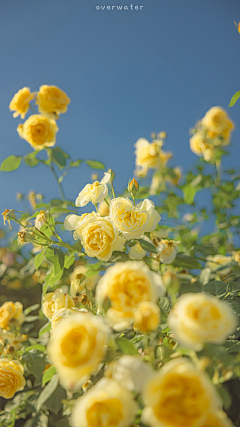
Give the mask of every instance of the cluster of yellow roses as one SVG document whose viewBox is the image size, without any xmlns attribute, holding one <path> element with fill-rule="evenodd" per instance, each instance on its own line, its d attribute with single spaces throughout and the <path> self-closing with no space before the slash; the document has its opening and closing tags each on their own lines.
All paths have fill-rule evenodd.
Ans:
<svg viewBox="0 0 240 427">
<path fill-rule="evenodd" d="M 193 152 L 194 153 L 199 156 L 203 156 L 205 161 L 210 161 L 212 160 L 217 147 L 221 147 L 229 144 L 232 130 L 234 129 L 234 124 L 229 118 L 226 111 L 220 107 L 215 106 L 211 108 L 205 115 L 202 120 L 198 122 L 193 135 L 190 139 L 190 147 Z"/>
<path fill-rule="evenodd" d="M 58 128 L 56 124 L 56 120 L 61 113 L 65 113 L 70 100 L 64 92 L 55 86 L 50 86 L 44 85 L 40 87 L 39 92 L 31 93 L 29 88 L 25 87 L 19 90 L 14 96 L 10 103 L 9 107 L 12 112 L 14 110 L 13 117 L 17 117 L 20 115 L 23 120 L 30 107 L 30 101 L 35 100 L 40 114 L 33 114 L 22 124 L 18 126 L 17 130 L 21 138 L 25 139 L 35 150 L 40 150 L 46 147 L 53 147 L 56 141 L 56 135 Z"/>
</svg>

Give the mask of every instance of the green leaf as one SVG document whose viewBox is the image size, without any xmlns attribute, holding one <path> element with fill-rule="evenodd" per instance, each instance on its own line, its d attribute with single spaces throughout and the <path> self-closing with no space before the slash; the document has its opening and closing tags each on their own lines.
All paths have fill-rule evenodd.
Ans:
<svg viewBox="0 0 240 427">
<path fill-rule="evenodd" d="M 36 345 L 29 346 L 25 348 L 25 352 L 27 352 L 33 349 L 37 350 L 41 352 L 44 352 L 46 349 L 46 347 L 40 344 L 34 344 Z"/>
<path fill-rule="evenodd" d="M 237 91 L 232 97 L 228 106 L 229 107 L 231 107 L 236 103 L 240 96 L 240 91 Z"/>
<path fill-rule="evenodd" d="M 220 281 L 214 281 L 210 282 L 204 286 L 203 291 L 209 293 L 218 297 L 222 297 L 222 296 L 226 295 L 227 292 L 226 287 L 227 287 L 225 282 Z"/>
<path fill-rule="evenodd" d="M 198 190 L 198 188 L 189 184 L 190 185 L 185 185 L 183 189 L 184 195 L 184 199 L 185 203 L 190 204 L 190 205 L 193 204 L 195 195 Z"/>
<path fill-rule="evenodd" d="M 82 162 L 82 160 L 76 160 L 78 161 L 74 161 L 70 162 L 70 167 L 78 167 Z"/>
<path fill-rule="evenodd" d="M 51 411 L 56 415 L 59 413 L 62 408 L 62 400 L 65 399 L 66 399 L 66 392 L 59 384 L 58 386 L 55 391 L 54 391 L 50 397 L 45 403 L 47 409 Z"/>
<path fill-rule="evenodd" d="M 44 373 L 42 380 L 42 385 L 43 385 L 51 380 L 51 379 L 56 372 L 56 370 L 54 366 L 50 366 Z"/>
<path fill-rule="evenodd" d="M 51 330 L 51 323 L 49 322 L 43 326 L 39 331 L 39 338 L 45 333 Z"/>
<path fill-rule="evenodd" d="M 64 267 L 65 269 L 69 269 L 71 266 L 75 261 L 75 256 L 72 254 L 67 254 L 66 256 L 65 254 Z"/>
<path fill-rule="evenodd" d="M 119 348 L 122 352 L 123 354 L 132 355 L 138 354 L 138 351 L 134 344 L 130 342 L 127 338 L 123 337 L 119 337 L 121 338 L 116 338 L 115 340 Z"/>
<path fill-rule="evenodd" d="M 175 267 L 181 267 L 189 269 L 197 269 L 201 268 L 201 266 L 197 259 L 193 257 L 188 256 L 183 254 L 178 254 L 172 264 Z"/>
<path fill-rule="evenodd" d="M 147 252 L 153 253 L 157 253 L 157 251 L 154 245 L 151 243 L 143 239 L 138 239 L 138 241 L 140 244 L 143 250 L 145 250 Z"/>
<path fill-rule="evenodd" d="M 22 157 L 18 156 L 18 157 L 13 155 L 7 158 L 2 162 L 0 170 L 3 171 L 12 171 L 18 169 L 21 163 Z"/>
<path fill-rule="evenodd" d="M 66 164 L 66 159 L 70 157 L 62 150 L 58 147 L 55 147 L 57 148 L 52 149 L 51 159 L 62 169 Z"/>
<path fill-rule="evenodd" d="M 25 309 L 23 313 L 24 313 L 25 317 L 26 316 L 30 313 L 38 309 L 40 306 L 39 304 L 35 304 Z"/>
<path fill-rule="evenodd" d="M 104 164 L 98 161 L 91 160 L 88 160 L 84 162 L 89 165 L 91 168 L 98 169 L 105 169 L 105 168 Z"/>
<path fill-rule="evenodd" d="M 50 287 L 54 286 L 57 281 L 61 279 L 64 270 L 63 269 L 61 270 L 57 273 L 54 272 L 54 267 L 49 271 L 47 273 L 45 279 L 45 283 L 44 283 L 42 292 L 43 296 L 45 295 L 48 289 L 48 287 Z"/>
<path fill-rule="evenodd" d="M 38 351 L 39 350 L 30 350 L 29 352 L 22 354 L 22 358 L 26 364 L 29 371 L 37 379 L 41 378 L 41 377 L 46 365 L 45 358 L 43 353 Z"/>
<path fill-rule="evenodd" d="M 36 158 L 36 153 L 37 155 L 38 151 L 36 151 L 29 153 L 25 158 L 25 163 L 31 167 L 32 167 L 36 166 L 39 162 L 39 159 Z"/>
<path fill-rule="evenodd" d="M 70 209 L 62 207 L 61 207 L 56 206 L 52 208 L 50 212 L 53 213 L 74 213 L 72 212 L 76 213 L 76 210 L 72 209 Z"/>
<path fill-rule="evenodd" d="M 58 385 L 58 376 L 56 373 L 52 378 L 48 385 L 44 388 L 37 401 L 36 406 L 36 410 L 38 413 L 44 403 L 47 401 L 56 389 Z"/>
<path fill-rule="evenodd" d="M 38 269 L 42 263 L 44 258 L 44 250 L 42 251 L 35 256 L 34 261 L 34 262 L 36 269 Z"/>
<path fill-rule="evenodd" d="M 54 268 L 54 273 L 55 275 L 59 273 L 64 267 L 64 260 L 65 256 L 61 249 L 56 248 L 52 249 L 53 248 L 47 248 L 45 254 L 46 259 L 52 263 Z"/>
</svg>

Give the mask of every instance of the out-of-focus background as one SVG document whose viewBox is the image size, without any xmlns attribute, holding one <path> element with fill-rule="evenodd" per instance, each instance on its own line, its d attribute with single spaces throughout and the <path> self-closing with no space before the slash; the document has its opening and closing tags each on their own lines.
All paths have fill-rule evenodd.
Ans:
<svg viewBox="0 0 240 427">
<path fill-rule="evenodd" d="M 150 138 L 151 132 L 167 131 L 168 137 L 164 149 L 173 152 L 172 166 L 181 165 L 184 172 L 198 159 L 189 149 L 189 131 L 211 106 L 219 105 L 226 109 L 233 94 L 240 89 L 240 38 L 233 21 L 240 21 L 240 0 L 40 0 L 0 0 L 0 56 L 1 60 L 0 133 L 0 162 L 12 154 L 25 155 L 33 149 L 19 137 L 15 129 L 21 120 L 13 119 L 8 107 L 12 96 L 25 85 L 35 92 L 43 84 L 59 86 L 71 99 L 68 112 L 60 117 L 58 124 L 57 144 L 75 159 L 89 159 L 102 161 L 116 172 L 116 185 L 121 191 L 133 175 L 134 165 L 134 144 L 139 137 Z M 20 209 L 20 204 L 16 199 L 16 193 L 34 191 L 44 193 L 46 200 L 59 196 L 57 186 L 48 170 L 39 165 L 32 169 L 23 164 L 17 171 L 9 173 L 0 172 L 1 191 L 0 204 L 1 213 L 5 208 Z M 85 165 L 71 171 L 63 184 L 68 201 L 75 198 L 81 189 L 90 179 L 91 170 Z M 236 125 L 230 156 L 225 160 L 230 167 L 239 167 L 240 149 L 239 141 L 240 131 L 240 100 L 234 107 L 227 110 Z M 104 5 L 128 5 L 129 10 L 101 10 Z M 130 4 L 144 7 L 140 10 L 130 10 Z"/>
</svg>

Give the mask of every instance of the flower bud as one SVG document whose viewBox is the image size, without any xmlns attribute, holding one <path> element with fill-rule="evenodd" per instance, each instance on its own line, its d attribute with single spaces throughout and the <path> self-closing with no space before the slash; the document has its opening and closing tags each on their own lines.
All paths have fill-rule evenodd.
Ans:
<svg viewBox="0 0 240 427">
<path fill-rule="evenodd" d="M 34 220 L 35 228 L 36 228 L 40 230 L 42 226 L 46 223 L 47 219 L 45 213 L 45 211 L 41 210 L 39 214 L 36 217 L 35 222 Z"/>
</svg>

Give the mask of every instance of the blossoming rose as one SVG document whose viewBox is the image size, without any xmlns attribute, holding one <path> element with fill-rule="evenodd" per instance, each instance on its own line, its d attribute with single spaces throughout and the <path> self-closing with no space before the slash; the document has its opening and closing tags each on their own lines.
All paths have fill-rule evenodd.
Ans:
<svg viewBox="0 0 240 427">
<path fill-rule="evenodd" d="M 81 424 L 81 427 L 128 427 L 133 423 L 138 407 L 137 403 L 135 402 L 132 394 L 118 383 L 112 379 L 103 378 L 81 397 L 76 402 L 72 413 L 71 424 L 73 427 L 77 427 Z M 79 423 L 80 418 L 82 423 Z"/>
<path fill-rule="evenodd" d="M 24 321 L 25 317 L 22 312 L 23 308 L 22 304 L 19 302 L 14 303 L 11 301 L 7 302 L 5 302 L 0 308 L 0 328 L 6 328 L 9 326 L 10 322 L 15 322 L 19 324 L 20 326 Z"/>
<path fill-rule="evenodd" d="M 90 201 L 94 204 L 96 204 L 104 201 L 108 194 L 108 190 L 107 183 L 108 183 L 110 178 L 110 174 L 106 172 L 103 178 L 100 182 L 96 181 L 91 184 L 87 184 L 82 190 L 79 194 L 74 204 L 78 207 L 83 207 L 87 205 Z"/>
<path fill-rule="evenodd" d="M 204 127 L 208 129 L 211 133 L 212 134 L 208 136 L 214 137 L 217 136 L 222 136 L 223 138 L 228 141 L 230 137 L 231 133 L 231 132 L 234 128 L 234 124 L 233 123 L 229 118 L 226 111 L 220 107 L 212 107 L 211 109 L 207 111 L 207 112 L 201 121 Z"/>
<path fill-rule="evenodd" d="M 37 105 L 38 103 L 38 108 L 40 113 L 46 114 L 57 113 L 55 114 L 64 113 L 67 111 L 67 107 L 70 102 L 70 100 L 67 96 L 65 92 L 64 92 L 60 89 L 58 87 L 54 86 L 42 85 L 44 86 L 41 86 L 37 95 L 36 102 Z"/>
<path fill-rule="evenodd" d="M 16 360 L 10 360 L 6 358 L 0 358 L 0 394 L 3 398 L 8 399 L 12 398 L 16 392 L 24 388 L 26 382 L 23 376 L 24 369 L 20 362 Z"/>
<path fill-rule="evenodd" d="M 120 197 L 112 199 L 110 203 L 110 212 L 109 216 L 115 228 L 121 232 L 127 240 L 131 239 L 140 238 L 145 232 L 154 231 L 157 225 L 161 218 L 157 211 L 154 209 L 155 207 L 154 203 L 148 199 L 146 199 L 135 206 L 133 204 L 131 200 L 127 198 Z"/>
<path fill-rule="evenodd" d="M 45 116 L 39 115 L 32 115 L 26 120 L 24 124 L 20 124 L 17 129 L 18 132 L 21 138 L 25 139 L 35 150 L 40 150 L 46 147 L 51 147 L 55 145 L 56 139 L 56 135 L 58 128 L 55 121 Z"/>
<path fill-rule="evenodd" d="M 200 426 L 206 421 L 208 414 L 211 410 L 216 411 L 220 406 L 220 401 L 211 382 L 204 372 L 197 370 L 197 368 L 185 358 L 180 358 L 167 363 L 153 376 L 149 380 L 143 392 L 143 399 L 146 406 L 143 411 L 142 416 L 142 422 L 153 427 L 193 427 Z"/>
<path fill-rule="evenodd" d="M 176 242 L 172 240 L 161 239 L 156 249 L 159 255 L 158 257 L 162 263 L 169 264 L 173 262 L 177 254 L 176 247 L 177 242 Z"/>
<path fill-rule="evenodd" d="M 86 288 L 90 290 L 94 289 L 99 279 L 99 274 L 91 275 L 93 276 L 88 277 L 85 275 L 87 271 L 88 270 L 86 266 L 81 265 L 76 267 L 73 271 L 70 276 L 71 284 L 71 294 L 74 298 L 77 294 L 77 293 L 81 293 Z"/>
<path fill-rule="evenodd" d="M 123 251 L 123 247 L 125 243 L 125 238 L 121 237 L 109 219 L 109 217 L 102 217 L 94 212 L 95 213 L 82 215 L 82 217 L 78 217 L 77 215 L 70 215 L 66 218 L 64 224 L 66 230 L 75 229 L 74 238 L 80 238 L 86 253 L 89 257 L 95 257 L 100 260 L 108 261 L 114 251 Z"/>
<path fill-rule="evenodd" d="M 211 161 L 212 158 L 214 153 L 214 146 L 208 143 L 204 133 L 200 131 L 198 131 L 189 139 L 190 144 L 190 148 L 193 153 L 199 156 L 203 156 L 205 161 Z"/>
<path fill-rule="evenodd" d="M 113 362 L 112 373 L 112 378 L 117 381 L 125 388 L 130 391 L 142 392 L 145 387 L 146 383 L 150 377 L 154 372 L 150 365 L 142 361 L 142 357 L 138 356 L 133 356 L 125 355 L 121 357 L 117 361 Z"/>
<path fill-rule="evenodd" d="M 207 420 L 199 427 L 234 427 L 230 419 L 229 419 L 224 411 L 214 411 L 214 413 L 210 413 L 207 418 Z"/>
<path fill-rule="evenodd" d="M 9 108 L 11 111 L 15 111 L 13 114 L 14 119 L 20 115 L 23 120 L 29 108 L 29 104 L 30 102 L 34 97 L 34 93 L 31 93 L 29 88 L 25 87 L 24 87 L 17 92 L 12 99 L 10 103 Z"/>
<path fill-rule="evenodd" d="M 56 368 L 59 374 L 61 382 L 65 388 L 74 389 L 82 385 L 97 369 L 105 354 L 109 335 L 109 329 L 101 318 L 90 313 L 78 313 L 61 320 L 53 330 L 48 347 L 48 351 L 50 359 Z"/>
<path fill-rule="evenodd" d="M 63 308 L 70 308 L 75 306 L 74 302 L 70 295 L 66 294 L 64 294 L 62 289 L 58 289 L 54 292 L 51 292 L 46 294 L 43 296 L 42 311 L 45 316 L 51 321 L 52 318 L 56 311 L 57 311 Z"/>
<path fill-rule="evenodd" d="M 145 263 L 141 261 L 128 261 L 124 263 L 118 263 L 108 268 L 106 272 L 98 283 L 96 290 L 96 300 L 98 305 L 102 306 L 107 298 L 111 303 L 111 307 L 107 310 L 106 317 L 115 330 L 122 330 L 124 329 L 134 322 L 134 315 L 135 311 L 143 301 L 149 301 L 156 302 L 160 296 L 164 295 L 165 289 L 160 276 L 156 273 L 151 271 Z"/>
<path fill-rule="evenodd" d="M 140 331 L 145 333 L 153 331 L 157 329 L 160 322 L 160 310 L 158 306 L 154 303 L 149 301 L 143 301 L 136 310 L 134 314 L 136 323 L 138 328 L 140 329 Z"/>
<path fill-rule="evenodd" d="M 154 169 L 158 167 L 160 163 L 160 151 L 163 144 L 164 143 L 160 140 L 155 140 L 151 143 L 149 143 L 149 141 L 144 138 L 139 138 L 141 139 L 138 139 L 135 145 L 136 149 L 135 153 L 136 155 L 136 165 L 142 167 L 143 169 L 147 169 L 152 168 Z"/>
<path fill-rule="evenodd" d="M 235 331 L 238 322 L 237 320 L 237 316 L 232 312 L 231 307 L 228 303 L 220 300 L 217 297 L 203 293 L 190 293 L 180 296 L 174 308 L 170 313 L 168 317 L 168 322 L 177 340 L 184 346 L 197 351 L 201 350 L 205 342 L 211 342 L 219 344 L 223 343 L 229 335 Z"/>
<path fill-rule="evenodd" d="M 227 266 L 232 263 L 232 258 L 229 256 L 225 256 L 221 254 L 218 254 L 214 256 L 207 256 L 207 260 L 206 267 L 207 267 L 211 268 L 212 272 L 217 272 L 215 273 L 221 276 L 227 276 L 231 271 L 232 270 L 230 266 Z M 221 268 L 226 265 L 227 267 L 225 268 Z"/>
</svg>

